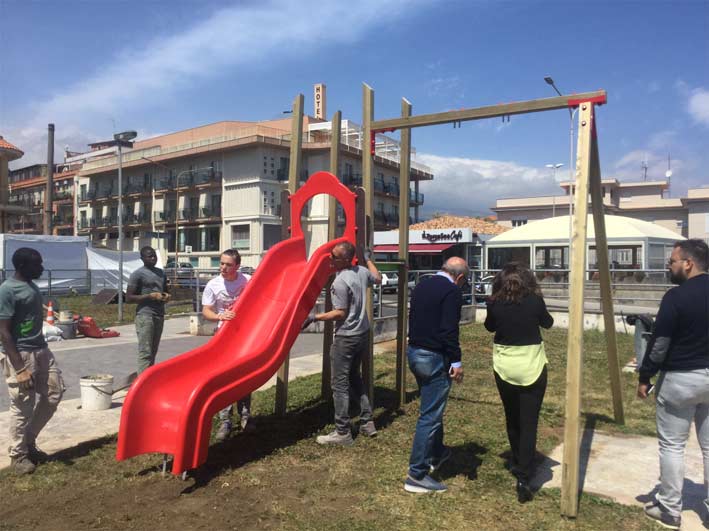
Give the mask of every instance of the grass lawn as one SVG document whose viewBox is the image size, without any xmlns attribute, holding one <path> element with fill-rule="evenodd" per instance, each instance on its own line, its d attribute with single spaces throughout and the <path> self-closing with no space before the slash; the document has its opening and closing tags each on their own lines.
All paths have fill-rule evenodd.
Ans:
<svg viewBox="0 0 709 531">
<path fill-rule="evenodd" d="M 0 529 L 343 529 L 396 529 L 554 530 L 559 529 L 616 530 L 657 529 L 637 508 L 622 506 L 596 496 L 582 495 L 578 519 L 569 520 L 559 517 L 560 491 L 546 488 L 529 504 L 521 505 L 516 501 L 513 478 L 504 468 L 502 454 L 508 450 L 502 409 L 491 372 L 491 337 L 480 324 L 463 328 L 465 382 L 452 390 L 445 421 L 446 441 L 454 455 L 438 474 L 450 489 L 441 495 L 414 495 L 404 492 L 403 486 L 418 407 L 413 379 L 409 373 L 410 401 L 400 413 L 388 409 L 394 399 L 395 359 L 393 353 L 378 356 L 375 363 L 376 411 L 379 436 L 373 439 L 358 438 L 352 448 L 323 448 L 314 443 L 314 436 L 333 427 L 327 404 L 319 398 L 320 375 L 298 379 L 290 384 L 289 411 L 283 419 L 272 415 L 275 393 L 272 389 L 253 395 L 258 431 L 252 435 L 236 434 L 225 443 L 211 446 L 207 463 L 183 480 L 160 477 L 160 455 L 141 456 L 122 463 L 115 463 L 115 437 L 67 451 L 29 477 L 17 478 L 8 471 L 0 471 Z M 589 331 L 585 336 L 584 408 L 586 421 L 605 431 L 653 434 L 654 404 L 633 400 L 635 381 L 631 375 L 623 374 L 627 426 L 614 426 L 602 334 Z M 562 329 L 545 332 L 549 362 L 549 386 L 541 417 L 539 449 L 545 453 L 561 442 L 564 408 L 566 333 Z M 632 357 L 632 336 L 618 336 L 622 362 Z"/>
<path fill-rule="evenodd" d="M 55 297 L 59 304 L 59 309 L 72 311 L 83 316 L 92 316 L 100 328 L 105 328 L 122 324 L 129 324 L 134 323 L 137 304 L 132 304 L 124 303 L 123 307 L 124 311 L 123 321 L 119 322 L 118 317 L 118 307 L 117 303 L 97 305 L 92 303 L 92 296 L 86 295 L 81 295 L 77 296 L 69 296 Z M 166 313 L 169 315 L 186 313 L 191 312 L 193 308 L 191 300 L 185 301 L 171 301 L 166 308 Z M 57 309 L 54 310 L 56 315 Z"/>
</svg>

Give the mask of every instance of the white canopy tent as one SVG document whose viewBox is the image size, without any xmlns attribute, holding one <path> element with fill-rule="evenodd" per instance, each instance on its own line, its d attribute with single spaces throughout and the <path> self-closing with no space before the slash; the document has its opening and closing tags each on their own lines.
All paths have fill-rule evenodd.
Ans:
<svg viewBox="0 0 709 531">
<path fill-rule="evenodd" d="M 558 216 L 528 223 L 496 236 L 486 242 L 485 263 L 488 270 L 498 269 L 508 261 L 521 261 L 534 270 L 557 269 L 568 269 L 569 245 L 569 216 Z M 653 223 L 622 216 L 604 215 L 611 269 L 663 270 L 674 242 L 686 238 L 666 228 Z M 596 269 L 595 236 L 592 214 L 588 214 L 588 224 L 586 269 Z"/>
</svg>

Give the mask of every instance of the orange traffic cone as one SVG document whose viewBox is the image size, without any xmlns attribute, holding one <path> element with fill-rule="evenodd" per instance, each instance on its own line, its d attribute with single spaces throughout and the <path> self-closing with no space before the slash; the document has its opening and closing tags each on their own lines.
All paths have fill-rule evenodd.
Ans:
<svg viewBox="0 0 709 531">
<path fill-rule="evenodd" d="M 53 304 L 50 300 L 48 303 L 47 315 L 46 322 L 51 325 L 55 325 L 55 320 L 53 308 Z"/>
</svg>

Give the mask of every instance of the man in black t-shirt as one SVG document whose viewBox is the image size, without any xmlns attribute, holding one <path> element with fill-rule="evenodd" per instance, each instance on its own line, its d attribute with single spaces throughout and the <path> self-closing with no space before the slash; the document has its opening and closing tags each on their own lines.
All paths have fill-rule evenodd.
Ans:
<svg viewBox="0 0 709 531">
<path fill-rule="evenodd" d="M 164 324 L 165 304 L 170 298 L 167 285 L 167 281 L 164 271 L 156 267 L 157 257 L 154 249 L 148 245 L 141 249 L 140 253 L 144 266 L 136 270 L 130 275 L 126 292 L 126 299 L 128 303 L 137 303 L 137 307 L 135 321 L 138 340 L 138 372 L 140 373 L 154 364 L 160 341 Z"/>
<path fill-rule="evenodd" d="M 690 239 L 675 243 L 668 265 L 671 281 L 679 286 L 668 291 L 662 299 L 656 320 L 655 328 L 639 371 L 638 397 L 646 399 L 651 388 L 650 378 L 660 372 L 657 382 L 656 419 L 660 459 L 660 486 L 654 501 L 645 507 L 646 515 L 671 529 L 679 529 L 681 524 L 682 490 L 684 479 L 684 452 L 692 421 L 695 422 L 698 440 L 704 456 L 705 504 L 709 512 L 709 403 L 709 276 L 707 272 L 709 265 L 709 247 L 700 239 Z"/>
</svg>

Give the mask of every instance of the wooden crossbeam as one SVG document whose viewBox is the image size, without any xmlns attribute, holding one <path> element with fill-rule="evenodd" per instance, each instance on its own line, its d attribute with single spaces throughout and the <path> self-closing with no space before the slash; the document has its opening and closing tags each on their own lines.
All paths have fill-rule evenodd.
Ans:
<svg viewBox="0 0 709 531">
<path fill-rule="evenodd" d="M 597 104 L 603 104 L 607 102 L 606 90 L 589 92 L 570 95 L 517 102 L 460 110 L 381 120 L 371 121 L 371 131 L 376 132 L 384 132 L 392 130 L 482 119 L 561 109 L 577 106 L 581 102 L 591 102 Z M 365 130 L 364 139 L 370 138 Z"/>
</svg>

